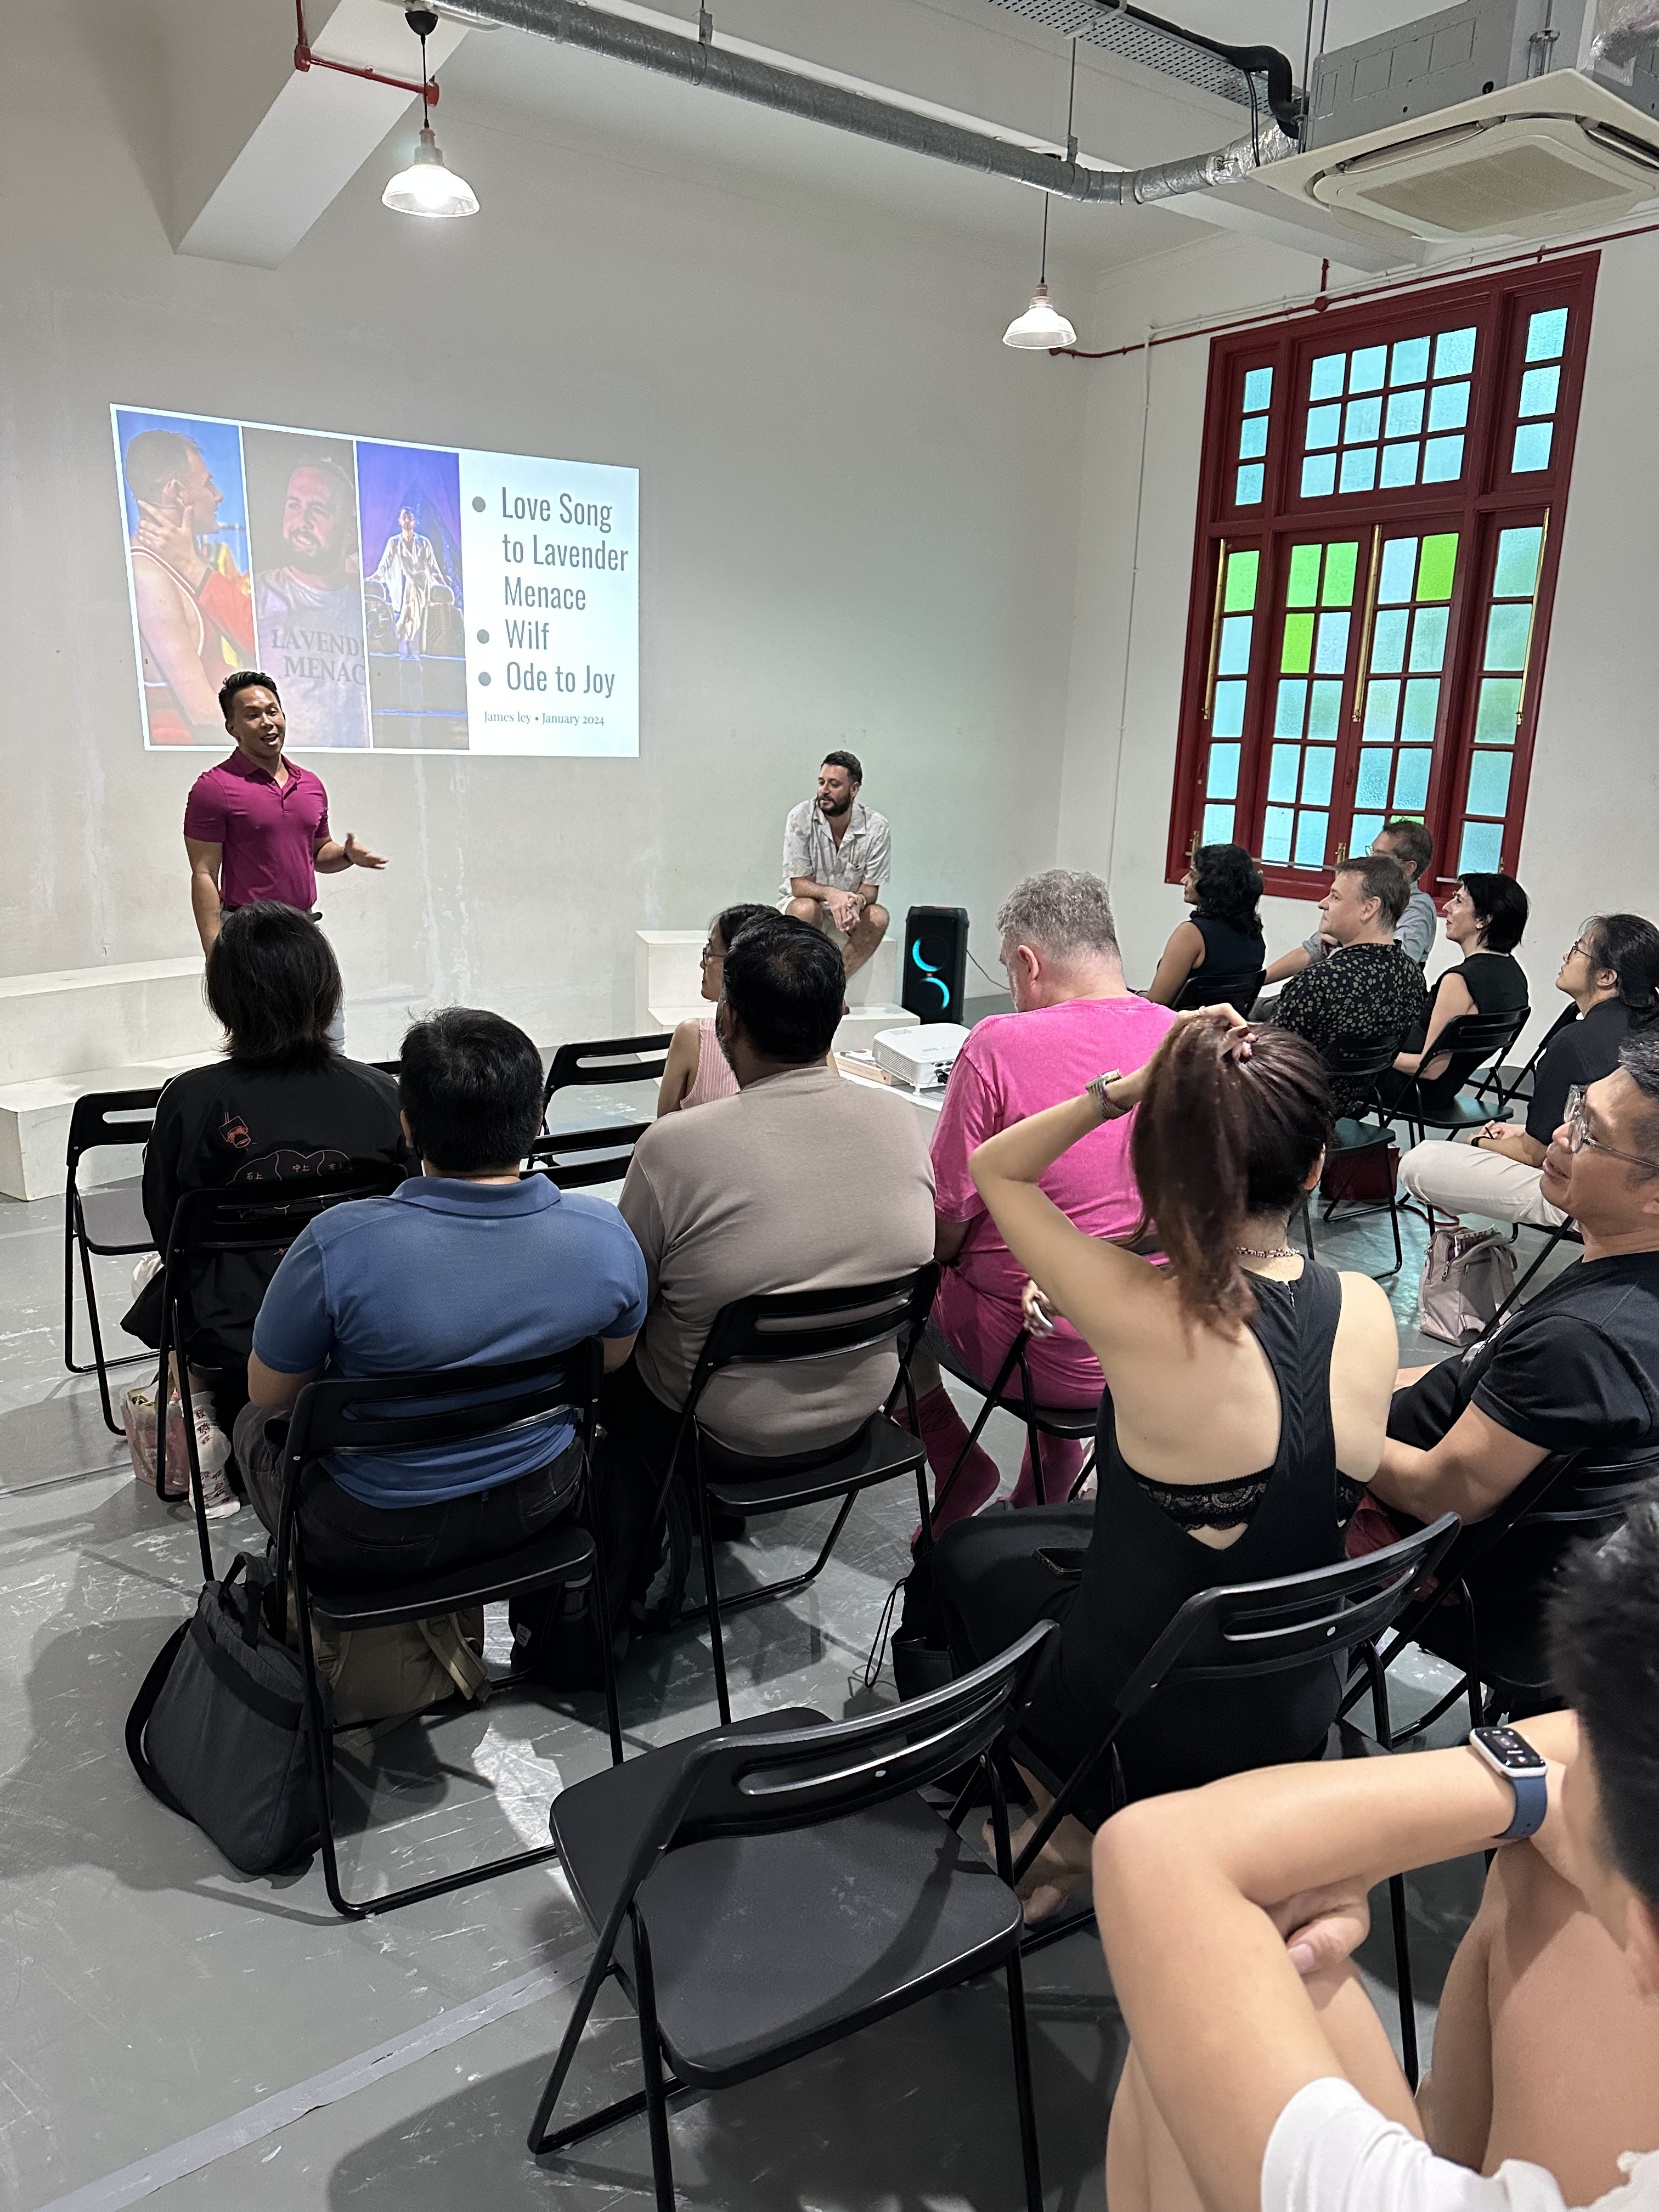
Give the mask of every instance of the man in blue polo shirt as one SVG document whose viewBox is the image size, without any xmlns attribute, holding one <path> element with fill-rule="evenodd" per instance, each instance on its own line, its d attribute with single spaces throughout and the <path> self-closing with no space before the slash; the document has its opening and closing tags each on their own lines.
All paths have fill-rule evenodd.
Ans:
<svg viewBox="0 0 1659 2212">
<path fill-rule="evenodd" d="M 333 1207 L 308 1224 L 283 1258 L 258 1315 L 249 1367 L 250 1404 L 235 1424 L 235 1452 L 252 1501 L 268 1529 L 276 1529 L 282 1491 L 281 1425 L 305 1384 L 324 1370 L 348 1378 L 523 1360 L 600 1336 L 607 1370 L 625 1361 L 646 1314 L 647 1276 L 641 1249 L 615 1206 L 517 1172 L 541 1120 L 543 1067 L 525 1032 L 489 1012 L 455 1008 L 415 1025 L 404 1039 L 399 1088 L 404 1131 L 424 1168 L 390 1196 Z M 582 1468 L 571 1419 L 554 1415 L 502 1437 L 391 1453 L 337 1455 L 307 1513 L 307 1556 L 331 1578 L 396 1578 L 508 1552 L 572 1505 Z"/>
</svg>

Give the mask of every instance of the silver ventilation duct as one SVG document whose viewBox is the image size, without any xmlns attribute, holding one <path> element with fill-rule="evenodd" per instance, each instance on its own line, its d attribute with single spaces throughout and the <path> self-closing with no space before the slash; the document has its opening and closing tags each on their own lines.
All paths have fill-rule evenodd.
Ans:
<svg viewBox="0 0 1659 2212">
<path fill-rule="evenodd" d="M 1085 167 L 1074 155 L 1048 155 L 1027 146 L 715 45 L 711 35 L 683 34 L 574 0 L 445 0 L 445 12 L 457 21 L 502 25 L 653 70 L 765 107 L 988 175 L 1000 176 L 1085 204 L 1143 204 L 1236 181 L 1261 165 L 1296 153 L 1296 141 L 1265 117 L 1251 134 L 1210 152 L 1130 172 Z"/>
</svg>

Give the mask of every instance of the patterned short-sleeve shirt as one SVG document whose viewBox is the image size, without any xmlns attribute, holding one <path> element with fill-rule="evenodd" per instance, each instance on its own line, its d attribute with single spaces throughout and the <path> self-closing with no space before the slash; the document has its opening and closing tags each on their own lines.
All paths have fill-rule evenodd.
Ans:
<svg viewBox="0 0 1659 2212">
<path fill-rule="evenodd" d="M 890 879 L 890 838 L 887 818 L 854 800 L 847 829 L 839 848 L 816 800 L 805 800 L 792 809 L 786 821 L 781 897 L 791 896 L 793 878 L 807 878 L 832 889 L 855 892 L 866 882 L 878 886 Z"/>
<path fill-rule="evenodd" d="M 1340 947 L 1328 960 L 1314 963 L 1289 980 L 1279 996 L 1274 1018 L 1279 1025 L 1304 1036 L 1322 1051 L 1331 1046 L 1388 1045 L 1394 1052 L 1422 1019 L 1427 996 L 1422 970 L 1399 945 L 1367 943 Z M 1346 1085 L 1338 1079 L 1332 1085 L 1334 1104 L 1338 1114 L 1352 1114 L 1362 1105 L 1370 1084 Z"/>
</svg>

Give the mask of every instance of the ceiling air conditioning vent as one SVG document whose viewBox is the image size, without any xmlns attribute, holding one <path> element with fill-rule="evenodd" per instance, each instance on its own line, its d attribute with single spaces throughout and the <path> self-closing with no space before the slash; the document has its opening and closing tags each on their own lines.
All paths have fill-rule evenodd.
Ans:
<svg viewBox="0 0 1659 2212">
<path fill-rule="evenodd" d="M 1527 115 L 1493 118 L 1376 148 L 1323 170 L 1308 181 L 1312 198 L 1322 203 L 1423 239 L 1451 241 L 1564 231 L 1620 217 L 1645 200 L 1659 197 L 1659 153 L 1616 131 L 1568 116 Z"/>
</svg>

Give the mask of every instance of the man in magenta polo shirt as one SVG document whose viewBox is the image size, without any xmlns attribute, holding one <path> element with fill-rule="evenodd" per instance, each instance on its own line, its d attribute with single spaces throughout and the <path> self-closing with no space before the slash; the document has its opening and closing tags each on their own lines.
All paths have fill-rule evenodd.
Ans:
<svg viewBox="0 0 1659 2212">
<path fill-rule="evenodd" d="M 330 836 L 325 789 L 318 775 L 283 758 L 286 722 L 276 686 L 264 672 L 245 670 L 228 676 L 219 690 L 219 703 L 235 748 L 227 760 L 200 775 L 191 787 L 184 817 L 184 836 L 191 871 L 191 904 L 204 953 L 218 936 L 223 912 L 266 899 L 313 913 L 317 873 L 334 873 L 354 866 L 379 871 L 387 863 L 347 833 L 343 843 Z"/>
</svg>

